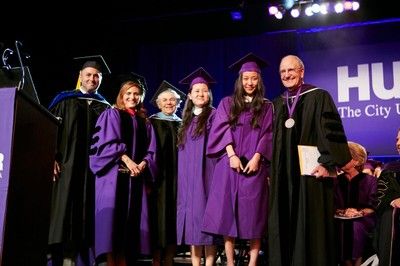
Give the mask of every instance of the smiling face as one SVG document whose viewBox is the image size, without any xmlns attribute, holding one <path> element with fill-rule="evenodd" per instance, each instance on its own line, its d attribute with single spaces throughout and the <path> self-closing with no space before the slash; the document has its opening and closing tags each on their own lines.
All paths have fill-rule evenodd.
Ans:
<svg viewBox="0 0 400 266">
<path fill-rule="evenodd" d="M 140 103 L 141 99 L 140 89 L 136 86 L 132 86 L 123 94 L 123 98 L 122 98 L 125 109 L 133 109 Z"/>
<path fill-rule="evenodd" d="M 169 91 L 165 91 L 160 94 L 159 95 L 156 102 L 157 102 L 157 105 L 161 112 L 167 115 L 172 115 L 176 112 L 178 100 L 176 96 L 173 92 Z"/>
<path fill-rule="evenodd" d="M 285 56 L 281 61 L 279 71 L 280 77 L 283 85 L 290 91 L 296 90 L 299 87 L 303 84 L 304 76 L 304 68 L 302 63 L 298 57 L 294 56 Z"/>
<path fill-rule="evenodd" d="M 102 76 L 98 69 L 91 67 L 86 67 L 80 71 L 80 74 L 81 88 L 88 93 L 91 93 L 96 91 L 100 85 L 101 84 Z"/>
<path fill-rule="evenodd" d="M 255 91 L 257 90 L 257 86 L 259 82 L 259 76 L 258 72 L 252 71 L 246 71 L 242 73 L 242 84 L 246 95 L 250 96 L 254 95 Z"/>
<path fill-rule="evenodd" d="M 203 83 L 197 83 L 193 85 L 191 90 L 189 94 L 188 95 L 189 99 L 192 100 L 194 106 L 201 108 L 207 105 L 210 100 L 210 96 L 209 91 L 207 84 Z"/>
</svg>

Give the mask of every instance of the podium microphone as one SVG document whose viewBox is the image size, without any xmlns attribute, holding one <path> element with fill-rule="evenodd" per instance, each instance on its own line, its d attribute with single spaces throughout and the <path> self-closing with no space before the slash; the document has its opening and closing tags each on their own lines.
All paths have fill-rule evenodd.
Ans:
<svg viewBox="0 0 400 266">
<path fill-rule="evenodd" d="M 22 47 L 22 43 L 20 41 L 16 40 L 15 42 L 15 46 L 19 62 L 21 69 L 21 77 L 20 81 L 18 85 L 18 90 L 22 90 L 24 86 L 25 80 L 25 71 L 23 63 L 21 58 L 20 49 L 19 47 Z"/>
<path fill-rule="evenodd" d="M 7 70 L 10 70 L 11 69 L 11 65 L 8 62 L 9 56 L 14 54 L 13 50 L 12 50 L 8 48 L 7 48 L 3 51 L 1 59 L 2 57 L 3 68 Z"/>
</svg>

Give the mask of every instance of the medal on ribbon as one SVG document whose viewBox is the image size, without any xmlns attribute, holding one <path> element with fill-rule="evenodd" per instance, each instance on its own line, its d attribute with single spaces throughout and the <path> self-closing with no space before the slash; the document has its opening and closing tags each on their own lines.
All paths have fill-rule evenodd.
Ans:
<svg viewBox="0 0 400 266">
<path fill-rule="evenodd" d="M 285 127 L 288 128 L 292 128 L 295 124 L 295 120 L 293 119 L 293 115 L 295 108 L 296 105 L 300 96 L 300 94 L 301 88 L 299 87 L 296 94 L 295 98 L 291 105 L 289 103 L 289 93 L 290 92 L 286 91 L 286 102 L 288 110 L 289 116 L 289 117 L 285 122 Z"/>
</svg>

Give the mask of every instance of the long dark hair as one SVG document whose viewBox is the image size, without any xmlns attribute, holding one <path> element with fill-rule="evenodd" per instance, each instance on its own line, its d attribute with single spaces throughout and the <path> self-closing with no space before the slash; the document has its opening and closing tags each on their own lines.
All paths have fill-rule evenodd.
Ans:
<svg viewBox="0 0 400 266">
<path fill-rule="evenodd" d="M 178 146 L 182 145 L 183 146 L 186 140 L 187 131 L 189 127 L 191 122 L 195 116 L 193 113 L 194 104 L 193 104 L 192 100 L 187 97 L 184 107 L 182 115 L 182 122 L 178 130 Z M 207 105 L 203 107 L 202 112 L 198 116 L 198 122 L 193 134 L 192 137 L 198 137 L 205 133 L 207 121 L 211 112 L 214 107 L 212 106 L 213 100 L 212 93 L 209 87 L 209 101 Z"/>
<path fill-rule="evenodd" d="M 242 81 L 242 75 L 241 73 L 235 82 L 235 87 L 233 97 L 234 104 L 231 107 L 229 119 L 229 124 L 233 127 L 235 127 L 238 121 L 239 116 L 248 105 L 244 100 L 245 92 Z M 257 88 L 253 96 L 253 99 L 251 103 L 249 103 L 252 110 L 252 114 L 253 114 L 251 122 L 252 127 L 254 128 L 257 126 L 259 118 L 260 117 L 264 100 L 265 87 L 262 79 L 260 74 L 258 74 L 259 81 L 257 85 Z"/>
</svg>

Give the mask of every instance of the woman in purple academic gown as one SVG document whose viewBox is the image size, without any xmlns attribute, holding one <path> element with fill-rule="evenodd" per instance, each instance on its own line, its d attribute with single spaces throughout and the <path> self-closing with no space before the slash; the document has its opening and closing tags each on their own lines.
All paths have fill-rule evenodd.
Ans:
<svg viewBox="0 0 400 266">
<path fill-rule="evenodd" d="M 377 178 L 371 175 L 366 174 L 362 172 L 367 157 L 367 153 L 364 147 L 357 143 L 352 142 L 348 142 L 350 152 L 352 157 L 357 163 L 354 167 L 339 175 L 335 181 L 335 204 L 336 212 L 335 216 L 338 227 L 339 237 L 339 252 L 341 265 L 361 265 L 362 257 L 365 253 L 367 247 L 371 247 L 372 243 L 371 235 L 376 223 L 375 211 L 377 203 Z"/>
<path fill-rule="evenodd" d="M 264 86 L 261 76 L 261 69 L 267 63 L 260 58 L 251 53 L 229 67 L 240 72 L 235 84 L 234 94 L 222 99 L 217 109 L 208 140 L 207 155 L 217 159 L 203 221 L 203 231 L 224 236 L 225 250 L 228 266 L 234 266 L 234 246 L 236 238 L 250 240 L 250 258 L 249 265 L 255 266 L 261 245 L 261 240 L 266 233 L 268 192 L 269 163 L 271 158 L 272 144 L 273 107 L 271 102 L 264 98 Z"/>
<path fill-rule="evenodd" d="M 95 249 L 96 261 L 101 265 L 134 265 L 138 254 L 151 254 L 148 213 L 147 184 L 153 181 L 152 177 L 156 171 L 155 160 L 156 143 L 153 129 L 146 117 L 142 105 L 145 93 L 144 79 L 137 75 L 122 84 L 121 88 L 116 101 L 115 108 L 103 112 L 96 123 L 96 132 L 93 136 L 93 141 L 90 159 L 90 166 L 96 177 L 95 218 Z"/>
<path fill-rule="evenodd" d="M 190 84 L 189 90 L 183 113 L 182 123 L 178 133 L 178 176 L 177 199 L 177 245 L 185 244 L 190 245 L 192 264 L 200 266 L 203 252 L 203 245 L 206 259 L 205 265 L 210 266 L 214 265 L 216 250 L 214 236 L 201 231 L 202 222 L 208 193 L 214 167 L 214 159 L 206 157 L 206 148 L 208 136 L 215 113 L 215 109 L 212 105 L 212 94 L 208 84 L 215 83 L 214 79 L 208 74 L 204 68 L 200 67 L 182 80 L 179 82 L 182 84 Z"/>
</svg>

